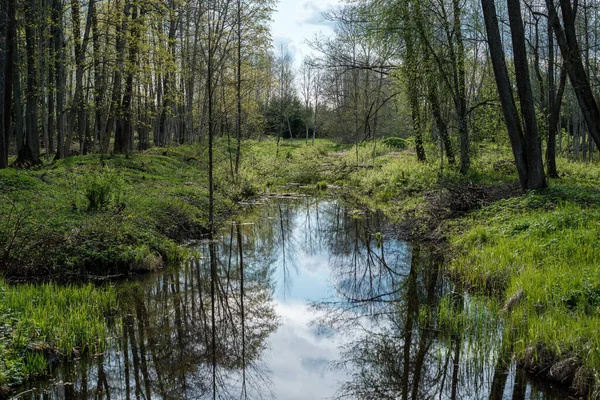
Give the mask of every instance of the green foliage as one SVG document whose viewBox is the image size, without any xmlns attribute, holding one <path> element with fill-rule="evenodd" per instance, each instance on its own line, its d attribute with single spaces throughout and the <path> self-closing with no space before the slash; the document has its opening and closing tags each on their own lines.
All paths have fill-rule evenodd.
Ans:
<svg viewBox="0 0 600 400">
<path fill-rule="evenodd" d="M 60 286 L 53 284 L 10 286 L 0 280 L 0 386 L 18 384 L 31 375 L 47 373 L 48 364 L 47 357 L 59 355 L 69 360 L 75 352 L 97 352 L 102 351 L 106 342 L 106 315 L 116 307 L 116 291 L 110 286 L 98 288 L 91 285 L 81 286 Z"/>
<path fill-rule="evenodd" d="M 36 170 L 19 170 L 9 169 L 1 171 L 0 234 L 0 269 L 2 274 L 54 276 L 76 273 L 99 275 L 125 274 L 137 270 L 155 270 L 170 261 L 182 258 L 174 248 L 174 243 L 202 237 L 206 232 L 208 212 L 207 152 L 204 146 L 181 146 L 165 149 L 151 149 L 143 153 L 126 157 L 118 155 L 106 157 L 102 161 L 98 155 L 72 157 L 46 165 Z M 259 187 L 254 180 L 240 179 L 240 185 L 229 182 L 230 171 L 227 164 L 219 163 L 215 171 L 217 186 L 215 206 L 217 217 L 229 215 L 239 200 L 255 195 Z M 225 142 L 217 141 L 215 151 L 216 158 L 223 160 L 228 158 Z"/>
<path fill-rule="evenodd" d="M 408 148 L 408 144 L 406 139 L 398 137 L 388 137 L 384 139 L 383 138 L 382 143 L 385 145 L 390 147 L 390 148 L 403 150 L 404 149 Z"/>
<path fill-rule="evenodd" d="M 317 181 L 316 188 L 319 190 L 323 190 L 327 189 L 328 186 L 326 181 L 319 181 L 318 183 Z"/>
<path fill-rule="evenodd" d="M 548 190 L 530 193 L 497 203 L 472 215 L 465 231 L 452 240 L 458 254 L 451 265 L 451 271 L 476 290 L 493 293 L 500 298 L 508 299 L 521 290 L 526 295 L 506 319 L 510 330 L 514 333 L 517 353 L 522 357 L 537 343 L 541 343 L 557 357 L 577 356 L 589 369 L 600 369 L 600 335 L 596 328 L 600 323 L 600 275 L 595 267 L 600 261 L 600 205 L 591 201 L 590 188 L 572 186 L 573 182 L 562 181 Z"/>
<path fill-rule="evenodd" d="M 105 210 L 111 205 L 118 204 L 122 182 L 114 172 L 103 171 L 103 172 L 87 174 L 83 179 L 83 192 L 88 202 L 87 209 L 89 211 L 94 211 Z"/>
<path fill-rule="evenodd" d="M 443 299 L 438 310 L 421 310 L 420 319 L 426 320 L 428 313 L 437 312 L 446 331 L 491 338 L 501 314 L 521 358 L 534 343 L 542 343 L 557 355 L 577 355 L 588 368 L 600 370 L 600 308 L 600 275 L 595 267 L 600 264 L 600 191 L 597 187 L 600 165 L 557 160 L 562 179 L 550 181 L 550 188 L 484 204 L 480 209 L 448 223 L 453 230 L 440 233 L 449 236 L 453 256 L 449 272 L 477 295 L 466 299 L 461 308 L 454 298 Z M 0 249 L 7 249 L 0 260 L 2 269 L 42 274 L 80 273 L 107 274 L 154 270 L 166 264 L 183 262 L 189 254 L 178 243 L 203 236 L 207 223 L 208 193 L 206 149 L 201 146 L 182 146 L 165 149 L 151 149 L 139 155 L 107 157 L 102 173 L 98 156 L 73 157 L 35 170 L 0 170 Z M 359 199 L 371 207 L 383 208 L 391 218 L 430 216 L 433 199 L 454 185 L 487 185 L 490 189 L 517 181 L 510 149 L 497 143 L 473 147 L 472 173 L 462 177 L 454 167 L 440 161 L 438 147 L 427 145 L 428 162 L 417 162 L 411 146 L 399 153 L 383 141 L 347 146 L 320 139 L 312 147 L 301 140 L 281 140 L 279 147 L 273 140 L 243 142 L 239 177 L 232 178 L 227 142 L 216 141 L 216 159 L 223 160 L 215 166 L 216 212 L 220 219 L 230 215 L 236 203 L 265 191 L 290 190 L 291 183 L 323 188 L 331 184 L 343 187 L 344 193 Z M 23 350 L 32 342 L 26 332 L 41 332 L 37 325 L 26 325 L 14 341 L 0 340 L 0 382 L 14 382 L 41 368 L 41 362 L 34 352 L 28 360 Z M 81 346 L 73 343 L 97 343 L 101 328 L 89 328 L 96 333 L 85 336 L 81 321 L 69 321 L 76 333 L 65 336 L 29 313 L 48 333 L 41 342 L 60 349 Z M 0 300 L 0 317 L 9 324 L 0 325 L 0 337 L 12 337 L 23 320 L 14 301 Z M 502 313 L 499 305 L 522 290 L 526 294 L 510 313 Z M 0 296 L 13 288 L 0 285 Z M 57 312 L 44 305 L 48 317 Z M 489 303 L 481 299 L 492 293 Z M 59 326 L 65 321 L 53 321 Z"/>
</svg>

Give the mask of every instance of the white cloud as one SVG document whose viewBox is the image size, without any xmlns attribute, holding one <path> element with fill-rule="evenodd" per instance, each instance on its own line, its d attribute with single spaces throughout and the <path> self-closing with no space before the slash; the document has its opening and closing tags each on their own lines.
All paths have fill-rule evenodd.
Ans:
<svg viewBox="0 0 600 400">
<path fill-rule="evenodd" d="M 316 34 L 321 33 L 328 35 L 332 34 L 333 30 L 331 22 L 327 21 L 322 17 L 322 13 L 342 3 L 341 0 L 308 0 L 301 2 L 294 0 L 281 0 L 277 6 L 277 10 L 273 16 L 273 20 L 271 24 L 272 34 L 274 38 L 274 45 L 277 49 L 281 40 L 287 39 L 287 44 L 294 57 L 295 66 L 299 66 L 304 55 L 312 54 L 313 51 L 306 42 L 314 38 Z"/>
</svg>

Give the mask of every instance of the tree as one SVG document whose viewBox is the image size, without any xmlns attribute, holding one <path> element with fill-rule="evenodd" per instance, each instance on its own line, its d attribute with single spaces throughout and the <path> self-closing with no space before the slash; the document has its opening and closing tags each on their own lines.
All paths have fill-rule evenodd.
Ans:
<svg viewBox="0 0 600 400">
<path fill-rule="evenodd" d="M 0 5 L 0 169 L 8 167 L 8 159 L 9 131 L 5 120 L 9 120 L 9 116 L 5 112 L 5 75 L 7 63 L 7 42 L 8 14 L 8 2 L 3 1 Z"/>
<path fill-rule="evenodd" d="M 309 124 L 313 119 L 312 117 L 311 102 L 313 98 L 312 93 L 314 89 L 313 67 L 313 63 L 309 58 L 305 57 L 300 68 L 301 78 L 300 84 L 301 94 L 304 101 L 304 110 L 303 117 L 306 135 L 305 140 L 305 144 L 308 144 L 309 136 Z"/>
<path fill-rule="evenodd" d="M 577 2 L 572 5 L 570 0 L 560 0 L 560 6 L 562 14 L 562 25 L 559 19 L 558 13 L 555 7 L 553 0 L 545 0 L 548 10 L 549 22 L 554 30 L 555 36 L 565 62 L 565 67 L 567 71 L 571 85 L 576 95 L 578 103 L 588 127 L 589 133 L 600 150 L 600 110 L 591 87 L 590 81 L 584 66 L 580 46 L 578 42 L 576 30 L 576 24 Z"/>
<path fill-rule="evenodd" d="M 292 57 L 289 51 L 284 44 L 280 44 L 279 51 L 276 61 L 278 82 L 278 87 L 277 96 L 279 100 L 280 110 L 280 114 L 286 126 L 280 130 L 287 128 L 291 140 L 293 137 L 291 126 L 291 119 L 293 111 L 293 103 L 296 97 L 294 82 L 294 73 L 292 63 Z M 278 134 L 278 144 L 280 138 L 281 134 Z"/>
<path fill-rule="evenodd" d="M 80 4 L 80 0 L 71 0 L 71 13 L 73 28 L 73 41 L 75 60 L 75 89 L 73 99 L 74 104 L 69 124 L 70 128 L 64 144 L 65 148 L 64 153 L 68 155 L 70 151 L 73 135 L 74 128 L 77 127 L 77 133 L 79 140 L 80 154 L 85 154 L 88 150 L 86 143 L 85 137 L 87 117 L 83 83 L 86 54 L 89 41 L 93 15 L 95 11 L 95 2 L 98 0 L 89 0 L 87 16 L 83 37 L 81 38 Z"/>
<path fill-rule="evenodd" d="M 497 87 L 514 156 L 522 189 L 534 189 L 541 188 L 546 186 L 541 154 L 541 149 L 537 132 L 537 125 L 529 77 L 522 20 L 518 0 L 507 0 L 508 4 L 517 84 L 523 118 L 523 127 L 520 121 L 512 91 L 500 35 L 494 0 L 481 0 L 489 47 Z"/>
<path fill-rule="evenodd" d="M 66 77 L 65 66 L 66 62 L 65 47 L 65 43 L 63 35 L 63 0 L 53 0 L 52 5 L 52 27 L 53 47 L 55 59 L 54 78 L 54 87 L 56 99 L 55 103 L 56 109 L 50 111 L 50 115 L 56 115 L 57 145 L 56 159 L 60 159 L 65 157 L 65 149 L 64 145 L 65 131 L 65 107 Z"/>
<path fill-rule="evenodd" d="M 413 31 L 410 26 L 411 22 L 408 2 L 403 2 L 399 5 L 401 19 L 404 29 L 402 30 L 405 47 L 403 68 L 403 72 L 406 77 L 407 83 L 407 94 L 409 101 L 411 112 L 412 124 L 417 156 L 418 161 L 426 161 L 426 156 L 423 144 L 423 139 L 421 115 L 418 86 L 419 78 L 419 68 L 417 62 L 418 57 L 417 52 L 417 46 Z"/>
<path fill-rule="evenodd" d="M 40 163 L 39 152 L 38 117 L 38 106 L 39 98 L 37 77 L 38 73 L 36 58 L 36 28 L 39 24 L 38 2 L 35 0 L 28 0 L 25 13 L 27 22 L 25 26 L 27 75 L 26 84 L 26 126 L 22 141 L 17 137 L 18 156 L 16 161 L 17 165 L 35 165 Z"/>
</svg>

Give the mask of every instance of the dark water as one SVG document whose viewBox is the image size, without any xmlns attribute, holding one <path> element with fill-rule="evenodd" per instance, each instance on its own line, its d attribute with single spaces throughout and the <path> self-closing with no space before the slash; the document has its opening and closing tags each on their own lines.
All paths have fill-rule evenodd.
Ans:
<svg viewBox="0 0 600 400">
<path fill-rule="evenodd" d="M 394 239 L 393 230 L 382 215 L 346 207 L 339 202 L 304 198 L 268 202 L 254 207 L 227 226 L 213 244 L 201 243 L 197 246 L 202 256 L 176 270 L 172 269 L 131 282 L 119 283 L 120 309 L 113 322 L 113 339 L 105 353 L 87 356 L 76 362 L 57 366 L 53 378 L 22 389 L 22 399 L 230 399 L 249 398 L 302 399 L 346 398 L 367 399 L 560 399 L 566 396 L 552 387 L 536 385 L 504 355 L 501 323 L 470 297 L 452 292 L 452 286 L 443 279 L 443 259 L 432 251 Z M 452 321 L 466 314 L 470 323 L 452 327 Z M 217 274 L 211 286 L 211 261 Z"/>
</svg>

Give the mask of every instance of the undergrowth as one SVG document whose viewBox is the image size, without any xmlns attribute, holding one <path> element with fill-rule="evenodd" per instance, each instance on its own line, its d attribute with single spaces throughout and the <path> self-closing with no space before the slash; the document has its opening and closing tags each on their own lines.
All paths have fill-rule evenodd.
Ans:
<svg viewBox="0 0 600 400">
<path fill-rule="evenodd" d="M 10 286 L 0 280 L 0 387 L 18 384 L 30 376 L 44 374 L 48 371 L 48 367 L 62 358 L 70 359 L 82 352 L 100 352 L 104 348 L 107 333 L 105 316 L 112 312 L 116 307 L 116 291 L 110 286 L 98 288 L 91 285 L 79 286 L 60 286 L 53 284 Z"/>
<path fill-rule="evenodd" d="M 600 269 L 600 192 L 597 188 L 597 180 L 600 175 L 600 166 L 593 164 L 584 164 L 560 160 L 559 169 L 563 174 L 562 178 L 550 182 L 550 188 L 499 201 L 474 213 L 455 224 L 456 234 L 448 235 L 457 254 L 450 266 L 452 273 L 476 291 L 490 294 L 508 303 L 519 296 L 520 302 L 511 305 L 511 311 L 505 314 L 506 327 L 513 332 L 517 358 L 535 372 L 561 382 L 580 394 L 588 394 L 599 388 L 600 352 Z M 564 360 L 571 360 L 576 367 L 570 373 L 557 376 L 555 372 Z"/>
</svg>

